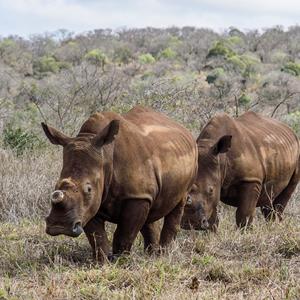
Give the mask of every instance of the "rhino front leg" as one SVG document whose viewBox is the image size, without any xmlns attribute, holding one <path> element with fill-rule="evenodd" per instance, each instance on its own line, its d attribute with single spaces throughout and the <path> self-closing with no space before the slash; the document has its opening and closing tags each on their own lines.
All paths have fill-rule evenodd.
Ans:
<svg viewBox="0 0 300 300">
<path fill-rule="evenodd" d="M 133 243 L 138 233 L 144 225 L 149 213 L 150 208 L 150 204 L 148 200 L 138 199 L 133 199 L 131 200 L 126 200 L 122 206 L 122 210 L 118 225 L 113 238 L 113 254 L 129 253 L 131 249 Z"/>
<path fill-rule="evenodd" d="M 166 247 L 171 241 L 175 239 L 178 231 L 179 231 L 181 219 L 182 218 L 185 202 L 185 200 L 182 200 L 166 217 L 165 215 L 162 231 L 161 230 L 160 244 L 162 247 Z"/>
<path fill-rule="evenodd" d="M 107 260 L 107 256 L 109 251 L 109 242 L 105 229 L 105 225 L 104 220 L 100 219 L 93 219 L 85 226 L 84 230 L 93 251 L 93 255 L 96 260 L 101 264 L 102 264 Z"/>
<path fill-rule="evenodd" d="M 246 226 L 250 226 L 252 222 L 255 215 L 255 211 L 258 199 L 259 199 L 261 192 L 261 184 L 259 183 L 253 182 L 255 183 L 248 183 L 246 182 L 241 184 L 238 191 L 239 193 L 239 197 L 238 201 L 239 205 L 236 212 L 236 220 L 237 226 L 241 228 Z"/>
<path fill-rule="evenodd" d="M 157 222 L 149 223 L 144 225 L 141 230 L 141 234 L 143 235 L 144 243 L 144 249 L 150 254 L 155 253 L 159 248 L 160 228 L 160 226 L 159 221 L 155 221 Z"/>
<path fill-rule="evenodd" d="M 219 220 L 217 207 L 215 207 L 211 216 L 208 220 L 209 225 L 209 229 L 216 234 L 217 230 L 219 224 Z"/>
</svg>

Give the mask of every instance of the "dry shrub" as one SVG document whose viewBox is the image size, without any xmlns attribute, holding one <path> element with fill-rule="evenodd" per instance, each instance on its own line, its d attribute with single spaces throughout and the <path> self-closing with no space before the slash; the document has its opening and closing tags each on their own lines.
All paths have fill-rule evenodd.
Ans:
<svg viewBox="0 0 300 300">
<path fill-rule="evenodd" d="M 0 159 L 1 163 L 0 168 L 0 221 L 11 221 L 16 222 L 23 218 L 35 219 L 44 216 L 49 207 L 50 193 L 58 176 L 61 166 L 60 150 L 58 148 L 52 152 L 47 151 L 34 153 L 28 153 L 18 157 L 12 152 L 8 150 L 0 150 Z"/>
</svg>

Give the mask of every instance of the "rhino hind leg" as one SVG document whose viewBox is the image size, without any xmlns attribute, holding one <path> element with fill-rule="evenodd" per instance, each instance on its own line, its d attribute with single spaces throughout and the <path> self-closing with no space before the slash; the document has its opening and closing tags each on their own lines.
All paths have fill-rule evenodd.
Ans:
<svg viewBox="0 0 300 300">
<path fill-rule="evenodd" d="M 276 212 L 272 204 L 267 206 L 262 206 L 261 209 L 261 211 L 266 221 L 274 221 L 276 218 Z"/>
<path fill-rule="evenodd" d="M 178 231 L 179 231 L 181 220 L 183 213 L 185 202 L 185 200 L 181 200 L 177 205 L 169 214 L 164 217 L 164 222 L 160 238 L 160 246 L 162 247 L 166 247 L 171 241 L 175 239 Z"/>
<path fill-rule="evenodd" d="M 135 239 L 137 235 L 144 225 L 148 216 L 150 208 L 150 204 L 148 200 L 144 199 L 127 199 L 122 206 L 122 210 L 118 225 L 113 238 L 113 254 L 118 255 L 124 253 L 129 253 Z"/>
<path fill-rule="evenodd" d="M 296 188 L 298 183 L 299 183 L 300 177 L 300 172 L 299 167 L 294 173 L 289 183 L 286 187 L 275 199 L 273 203 L 273 206 L 277 216 L 280 221 L 282 220 L 282 215 L 285 208 L 288 202 Z"/>
<path fill-rule="evenodd" d="M 144 250 L 148 252 L 150 254 L 157 252 L 159 249 L 160 229 L 160 225 L 159 221 L 157 221 L 155 222 L 146 224 L 142 227 L 141 232 L 142 235 L 144 240 Z"/>
<path fill-rule="evenodd" d="M 255 215 L 256 205 L 261 193 L 261 184 L 257 182 L 258 183 L 254 182 L 247 183 L 249 182 L 245 182 L 240 184 L 239 191 L 239 205 L 236 212 L 236 220 L 237 226 L 241 228 L 245 227 L 249 227 L 251 224 Z"/>
</svg>

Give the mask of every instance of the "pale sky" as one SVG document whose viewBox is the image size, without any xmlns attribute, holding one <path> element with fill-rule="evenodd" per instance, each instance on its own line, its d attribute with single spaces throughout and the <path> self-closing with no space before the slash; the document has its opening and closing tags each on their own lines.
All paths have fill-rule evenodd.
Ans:
<svg viewBox="0 0 300 300">
<path fill-rule="evenodd" d="M 0 0 L 0 36 L 6 36 L 10 34 L 15 34 L 27 37 L 31 34 L 52 32 L 62 28 L 77 33 L 95 29 L 108 28 L 117 29 L 121 27 L 132 28 L 151 27 L 188 26 L 205 27 L 219 31 L 234 26 L 242 30 L 251 29 L 261 29 L 278 25 L 282 25 L 286 28 L 293 25 L 300 25 L 300 0 L 254 0 L 248 1 L 240 0 L 140 0 L 40 0 Z"/>
</svg>

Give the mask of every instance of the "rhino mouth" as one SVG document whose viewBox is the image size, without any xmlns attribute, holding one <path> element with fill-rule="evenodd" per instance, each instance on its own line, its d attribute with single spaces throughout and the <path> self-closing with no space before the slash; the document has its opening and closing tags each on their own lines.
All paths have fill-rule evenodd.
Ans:
<svg viewBox="0 0 300 300">
<path fill-rule="evenodd" d="M 77 237 L 83 232 L 83 228 L 82 227 L 81 222 L 76 222 L 72 227 L 68 228 L 65 227 L 60 225 L 47 225 L 46 228 L 46 233 L 52 236 L 63 235 L 69 236 L 72 237 Z"/>
<path fill-rule="evenodd" d="M 205 231 L 209 229 L 209 222 L 208 224 L 207 220 L 203 220 L 202 222 L 197 224 L 193 224 L 190 222 L 182 222 L 181 224 L 181 228 L 185 230 L 190 230 Z"/>
</svg>

